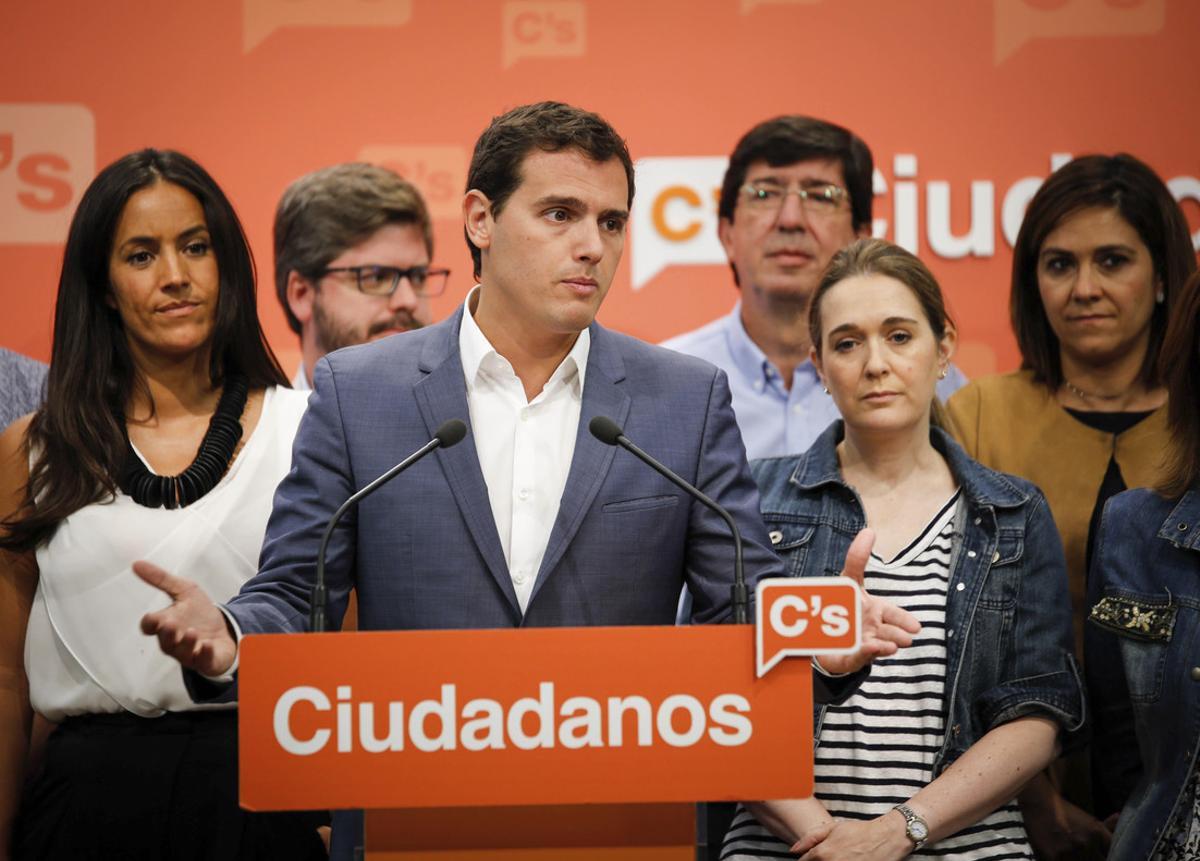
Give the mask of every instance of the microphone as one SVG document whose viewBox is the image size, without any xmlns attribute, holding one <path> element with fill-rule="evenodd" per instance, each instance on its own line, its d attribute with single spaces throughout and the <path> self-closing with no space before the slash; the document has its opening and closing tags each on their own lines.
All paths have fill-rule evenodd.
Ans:
<svg viewBox="0 0 1200 861">
<path fill-rule="evenodd" d="M 329 521 L 320 543 L 317 560 L 316 581 L 311 593 L 310 628 L 311 632 L 324 632 L 326 628 L 327 599 L 325 581 L 325 560 L 328 543 L 336 525 L 349 509 L 390 481 L 405 470 L 437 448 L 448 448 L 462 441 L 467 433 L 467 425 L 460 419 L 450 419 L 440 425 L 429 442 L 352 495 L 338 508 Z"/>
<path fill-rule="evenodd" d="M 589 429 L 593 436 L 606 445 L 622 447 L 717 514 L 726 522 L 732 534 L 735 552 L 734 584 L 731 588 L 733 619 L 735 624 L 748 624 L 748 593 L 744 578 L 742 540 L 737 526 L 727 510 L 667 467 L 637 446 L 625 436 L 622 429 L 612 419 L 605 416 L 596 416 L 589 422 Z"/>
</svg>

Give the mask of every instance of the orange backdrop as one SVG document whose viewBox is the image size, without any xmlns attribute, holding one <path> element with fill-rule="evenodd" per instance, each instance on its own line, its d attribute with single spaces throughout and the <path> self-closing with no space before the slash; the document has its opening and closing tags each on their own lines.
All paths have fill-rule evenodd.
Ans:
<svg viewBox="0 0 1200 861">
<path fill-rule="evenodd" d="M 471 145 L 490 117 L 512 105 L 552 97 L 600 111 L 626 136 L 637 159 L 643 193 L 617 280 L 600 317 L 606 324 L 654 341 L 684 331 L 726 311 L 737 297 L 726 266 L 714 255 L 712 179 L 740 134 L 759 120 L 784 112 L 810 113 L 852 127 L 871 145 L 877 165 L 876 231 L 916 249 L 940 278 L 962 330 L 961 366 L 971 375 L 1014 367 L 1017 357 L 1005 316 L 1011 230 L 1036 182 L 1065 154 L 1130 150 L 1171 181 L 1195 231 L 1200 225 L 1200 114 L 1194 109 L 1200 70 L 1200 5 L 1190 0 L 509 0 L 226 0 L 200 5 L 154 0 L 47 0 L 5 4 L 0 45 L 0 345 L 48 359 L 54 296 L 66 225 L 84 186 L 102 165 L 146 145 L 183 149 L 203 163 L 234 200 L 258 256 L 261 316 L 272 343 L 291 372 L 299 352 L 273 295 L 270 227 L 276 199 L 292 179 L 314 168 L 357 158 L 389 164 L 415 182 L 429 198 L 436 221 L 436 260 L 453 268 L 450 289 L 434 306 L 440 318 L 461 301 L 472 281 L 457 210 Z"/>
</svg>

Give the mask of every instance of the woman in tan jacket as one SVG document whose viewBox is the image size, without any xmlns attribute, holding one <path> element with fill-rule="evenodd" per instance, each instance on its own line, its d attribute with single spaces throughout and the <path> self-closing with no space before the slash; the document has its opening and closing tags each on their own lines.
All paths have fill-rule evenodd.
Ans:
<svg viewBox="0 0 1200 861">
<path fill-rule="evenodd" d="M 1023 358 L 1018 372 L 985 378 L 963 387 L 947 405 L 965 450 L 986 466 L 1030 479 L 1043 490 L 1061 534 L 1066 554 L 1077 641 L 1082 635 L 1089 540 L 1106 500 L 1123 489 L 1154 484 L 1166 442 L 1166 393 L 1155 369 L 1174 295 L 1197 265 L 1185 219 L 1168 189 L 1149 167 L 1129 155 L 1076 158 L 1051 176 L 1031 201 L 1014 248 L 1010 307 L 1013 327 Z M 1039 858 L 1103 857 L 1110 829 L 1056 795 L 1024 807 Z"/>
</svg>

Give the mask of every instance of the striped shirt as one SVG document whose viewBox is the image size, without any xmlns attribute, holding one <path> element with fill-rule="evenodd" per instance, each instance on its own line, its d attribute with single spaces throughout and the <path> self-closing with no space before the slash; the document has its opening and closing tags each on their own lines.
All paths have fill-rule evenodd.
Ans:
<svg viewBox="0 0 1200 861">
<path fill-rule="evenodd" d="M 917 537 L 889 562 L 872 554 L 864 582 L 871 594 L 885 598 L 915 614 L 923 628 L 911 647 L 875 662 L 870 676 L 845 703 L 827 707 L 814 757 L 814 793 L 835 819 L 870 820 L 887 813 L 895 805 L 906 801 L 933 780 L 932 767 L 944 741 L 947 660 L 945 612 L 956 508 L 961 502 L 957 491 Z M 962 859 L 1033 859 L 1018 805 L 1014 800 L 977 823 L 911 854 L 915 858 Z M 744 809 L 739 809 L 725 841 L 721 859 L 793 858 L 786 844 L 774 837 Z"/>
</svg>

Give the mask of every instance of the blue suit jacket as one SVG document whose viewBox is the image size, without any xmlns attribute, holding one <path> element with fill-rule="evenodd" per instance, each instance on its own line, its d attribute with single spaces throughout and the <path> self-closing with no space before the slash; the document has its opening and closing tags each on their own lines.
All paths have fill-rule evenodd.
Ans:
<svg viewBox="0 0 1200 861">
<path fill-rule="evenodd" d="M 567 625 L 672 624 L 682 583 L 693 594 L 695 621 L 719 621 L 730 614 L 733 546 L 724 522 L 626 452 L 600 443 L 587 430 L 593 416 L 608 415 L 638 444 L 729 509 L 743 532 L 747 581 L 783 574 L 758 512 L 758 492 L 749 473 L 724 374 L 707 363 L 593 325 L 575 451 L 560 506 L 526 612 L 519 609 L 493 518 L 472 435 L 454 447 L 436 451 L 367 499 L 343 519 L 330 542 L 327 558 L 331 627 L 339 627 L 351 586 L 358 588 L 360 629 L 468 628 Z M 333 353 L 316 365 L 314 392 L 295 441 L 292 470 L 278 488 L 257 574 L 227 606 L 245 633 L 306 630 L 318 544 L 329 517 L 345 499 L 426 442 L 446 419 L 469 419 L 464 374 L 458 349 L 462 308 L 448 320 L 426 329 Z"/>
<path fill-rule="evenodd" d="M 326 567 L 332 627 L 340 627 L 351 587 L 358 588 L 359 629 L 475 628 L 539 626 L 674 624 L 681 585 L 688 584 L 695 622 L 717 622 L 729 617 L 735 556 L 725 522 L 625 451 L 599 443 L 587 429 L 592 417 L 606 414 L 624 428 L 628 437 L 729 510 L 743 534 L 746 576 L 751 596 L 758 577 L 783 575 L 782 564 L 770 547 L 723 372 L 706 362 L 593 325 L 576 446 L 560 506 L 526 612 L 521 614 L 507 569 L 472 437 L 427 457 L 368 498 L 342 520 L 330 543 Z M 307 630 L 317 548 L 329 518 L 345 499 L 427 442 L 444 421 L 458 417 L 470 425 L 464 373 L 458 348 L 462 310 L 436 326 L 329 354 L 315 368 L 314 391 L 294 444 L 292 469 L 277 491 L 257 574 L 227 606 L 245 634 Z M 361 815 L 335 813 L 333 858 L 348 859 L 361 840 Z M 813 674 L 817 701 L 841 700 L 855 688 L 864 673 L 835 681 Z M 234 690 L 213 691 L 186 673 L 199 699 L 231 698 Z"/>
</svg>

